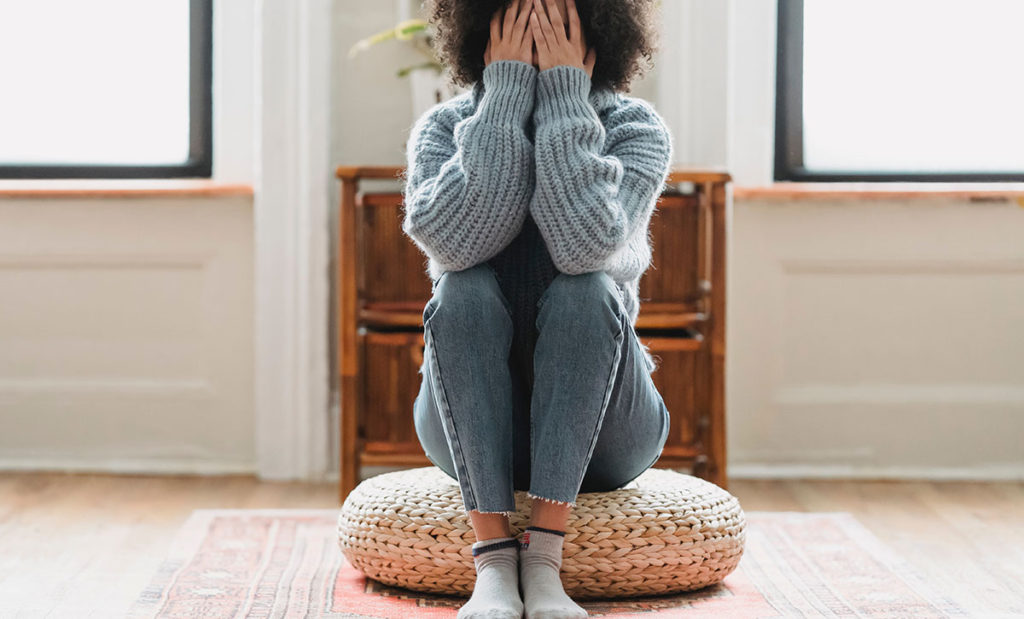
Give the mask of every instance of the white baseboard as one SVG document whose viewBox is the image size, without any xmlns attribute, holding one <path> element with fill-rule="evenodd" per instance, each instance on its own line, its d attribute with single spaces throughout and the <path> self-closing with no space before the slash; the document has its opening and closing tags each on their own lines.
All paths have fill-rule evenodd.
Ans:
<svg viewBox="0 0 1024 619">
<path fill-rule="evenodd" d="M 856 467 L 837 465 L 738 464 L 728 466 L 728 479 L 801 479 L 846 480 L 939 481 L 1024 481 L 1024 466 L 1000 465 L 969 467 L 912 467 L 900 466 Z M 391 470 L 401 470 L 408 467 L 364 467 L 362 479 Z M 334 472 L 325 476 L 324 481 L 338 483 L 339 473 Z"/>
<path fill-rule="evenodd" d="M 208 476 L 221 475 L 256 474 L 257 464 L 253 462 L 183 459 L 141 459 L 121 458 L 103 459 L 47 457 L 31 458 L 22 457 L 14 458 L 0 457 L 0 472 L 60 472 L 159 475 L 199 475 Z"/>
<path fill-rule="evenodd" d="M 1024 481 L 1024 465 L 983 465 L 971 467 L 855 466 L 812 464 L 755 464 L 728 465 L 728 479 L 797 479 L 854 480 L 932 481 Z"/>
<path fill-rule="evenodd" d="M 970 467 L 901 467 L 897 466 L 853 467 L 837 465 L 738 464 L 728 466 L 728 479 L 888 480 L 897 481 L 1024 481 L 1024 467 L 1001 465 Z M 0 471 L 53 471 L 125 474 L 182 475 L 223 475 L 256 474 L 257 465 L 253 462 L 179 459 L 77 459 L 53 457 L 33 458 L 0 458 Z M 376 467 L 364 467 L 362 479 L 386 472 L 406 469 L 410 467 Z M 324 483 L 336 483 L 340 480 L 338 472 L 332 472 L 321 478 Z"/>
</svg>

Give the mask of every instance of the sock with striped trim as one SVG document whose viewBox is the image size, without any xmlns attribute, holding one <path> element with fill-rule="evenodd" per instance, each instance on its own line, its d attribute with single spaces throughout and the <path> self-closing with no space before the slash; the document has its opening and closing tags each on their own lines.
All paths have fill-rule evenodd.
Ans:
<svg viewBox="0 0 1024 619">
<path fill-rule="evenodd" d="M 512 536 L 478 541 L 471 545 L 477 577 L 470 599 L 458 610 L 457 619 L 521 619 L 524 607 L 519 593 L 518 572 L 518 540 Z"/>
<path fill-rule="evenodd" d="M 585 609 L 576 604 L 565 592 L 560 579 L 564 535 L 564 531 L 530 525 L 525 529 L 520 545 L 519 578 L 522 587 L 525 615 L 527 619 L 582 618 L 589 616 Z"/>
</svg>

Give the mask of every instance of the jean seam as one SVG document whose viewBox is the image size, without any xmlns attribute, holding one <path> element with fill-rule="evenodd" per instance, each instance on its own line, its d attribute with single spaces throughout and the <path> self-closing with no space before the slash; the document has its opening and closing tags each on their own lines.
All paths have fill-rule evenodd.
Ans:
<svg viewBox="0 0 1024 619">
<path fill-rule="evenodd" d="M 510 301 L 505 295 L 503 290 L 501 289 L 500 280 L 497 270 L 489 261 L 482 264 L 484 264 L 489 270 L 494 280 L 497 294 L 503 305 L 510 319 L 514 318 L 513 313 L 513 309 Z"/>
<path fill-rule="evenodd" d="M 530 425 L 529 434 L 529 461 L 532 467 L 534 460 L 534 438 L 535 434 L 534 425 L 534 419 L 532 410 L 529 410 L 529 427 Z"/>
<path fill-rule="evenodd" d="M 584 464 L 581 468 L 580 476 L 577 482 L 577 488 L 581 487 L 584 478 L 598 438 L 600 429 L 603 424 L 604 415 L 607 413 L 607 409 L 613 389 L 616 375 L 620 368 L 622 355 L 622 345 L 624 334 L 622 327 L 623 318 L 620 313 L 620 327 L 615 339 L 616 344 L 615 351 L 609 372 L 600 412 L 598 416 L 598 423 L 595 424 L 588 451 Z"/>
<path fill-rule="evenodd" d="M 461 463 L 462 468 L 465 472 L 466 482 L 465 486 L 468 491 L 471 507 L 467 507 L 467 511 L 471 511 L 476 508 L 477 502 L 470 478 L 469 472 L 461 446 L 455 422 L 449 406 L 448 400 L 439 368 L 435 346 L 430 346 L 431 351 L 432 373 L 437 383 L 438 399 L 442 401 L 443 405 L 441 409 L 442 414 L 446 415 L 451 426 L 453 438 L 455 455 Z M 428 326 L 424 325 L 425 333 L 429 333 L 429 337 L 433 340 L 433 335 Z M 455 462 L 457 474 L 460 466 Z"/>
<path fill-rule="evenodd" d="M 425 329 L 426 329 L 426 325 L 432 315 L 434 310 L 431 306 L 437 300 L 436 294 L 432 294 L 432 295 L 425 304 L 423 309 L 421 313 L 421 319 Z"/>
<path fill-rule="evenodd" d="M 634 341 L 634 347 L 641 360 L 643 366 L 647 375 L 653 374 L 658 368 L 657 366 L 652 367 L 648 364 L 647 357 L 648 351 L 642 343 L 634 325 L 629 322 L 629 327 L 631 332 L 631 336 Z"/>
<path fill-rule="evenodd" d="M 431 295 L 433 296 L 436 291 L 439 284 L 442 279 L 449 271 L 444 271 L 438 275 L 438 277 L 431 280 Z"/>
<path fill-rule="evenodd" d="M 546 302 L 554 285 L 556 280 L 564 274 L 559 272 L 552 281 L 548 285 L 542 293 L 537 302 L 535 306 L 536 310 L 538 310 L 538 315 L 540 310 Z"/>
</svg>

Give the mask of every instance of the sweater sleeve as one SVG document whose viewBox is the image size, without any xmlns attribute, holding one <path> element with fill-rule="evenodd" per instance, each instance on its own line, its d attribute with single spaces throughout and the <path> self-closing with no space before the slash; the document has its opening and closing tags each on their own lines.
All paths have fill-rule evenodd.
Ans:
<svg viewBox="0 0 1024 619">
<path fill-rule="evenodd" d="M 435 106 L 414 124 L 408 143 L 403 229 L 427 256 L 435 260 L 442 270 L 463 270 L 490 259 L 508 245 L 518 233 L 526 216 L 534 181 L 533 144 L 524 131 L 534 105 L 537 69 L 533 65 L 517 60 L 497 60 L 485 66 L 482 78 L 484 91 L 473 115 L 461 118 L 456 107 L 443 103 Z"/>
<path fill-rule="evenodd" d="M 665 123 L 649 103 L 633 97 L 608 116 L 606 128 L 589 99 L 591 79 L 583 69 L 567 65 L 558 65 L 539 72 L 535 115 L 536 190 L 530 204 L 530 212 L 542 233 L 554 263 L 563 273 L 576 274 L 604 269 L 610 258 L 626 246 L 640 228 L 647 229 L 656 203 L 669 173 L 673 154 L 671 136 Z"/>
</svg>

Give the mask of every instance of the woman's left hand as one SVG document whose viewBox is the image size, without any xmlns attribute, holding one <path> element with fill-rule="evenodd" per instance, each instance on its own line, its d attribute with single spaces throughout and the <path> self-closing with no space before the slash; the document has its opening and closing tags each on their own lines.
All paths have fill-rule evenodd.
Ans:
<svg viewBox="0 0 1024 619">
<path fill-rule="evenodd" d="M 566 0 L 569 30 L 568 36 L 565 31 L 563 18 L 560 14 L 554 0 L 533 0 L 534 8 L 530 18 L 540 71 L 559 65 L 575 66 L 584 70 L 592 79 L 596 56 L 595 50 L 588 48 L 584 37 L 574 0 Z"/>
</svg>

